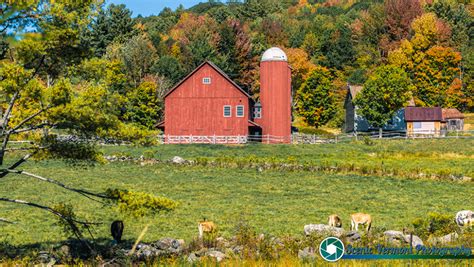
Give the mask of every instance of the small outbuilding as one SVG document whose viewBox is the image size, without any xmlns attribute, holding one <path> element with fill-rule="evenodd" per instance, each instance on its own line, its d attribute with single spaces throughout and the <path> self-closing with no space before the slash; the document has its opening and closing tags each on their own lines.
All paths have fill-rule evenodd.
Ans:
<svg viewBox="0 0 474 267">
<path fill-rule="evenodd" d="M 441 127 L 446 130 L 449 131 L 463 131 L 464 129 L 464 116 L 460 111 L 455 108 L 445 108 L 447 109 L 442 109 L 442 123 Z"/>
<path fill-rule="evenodd" d="M 441 122 L 443 121 L 442 110 L 440 107 L 405 107 L 405 119 L 407 126 L 407 135 L 419 135 L 423 134 L 432 135 L 439 135 L 441 130 Z"/>
</svg>

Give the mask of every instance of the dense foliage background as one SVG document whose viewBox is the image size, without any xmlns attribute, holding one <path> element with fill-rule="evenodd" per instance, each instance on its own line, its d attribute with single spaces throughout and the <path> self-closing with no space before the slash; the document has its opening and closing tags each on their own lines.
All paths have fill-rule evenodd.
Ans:
<svg viewBox="0 0 474 267">
<path fill-rule="evenodd" d="M 328 1 L 314 0 L 253 0 L 201 3 L 188 9 L 180 8 L 173 10 L 166 8 L 157 15 L 133 18 L 131 12 L 123 5 L 106 5 L 96 0 L 83 1 L 74 4 L 67 1 L 31 1 L 25 5 L 15 1 L 1 6 L 6 16 L 0 20 L 2 26 L 0 48 L 1 64 L 17 64 L 27 70 L 34 70 L 38 83 L 45 87 L 52 86 L 60 81 L 69 85 L 73 96 L 77 96 L 74 112 L 93 104 L 91 120 L 96 120 L 98 128 L 103 124 L 116 125 L 106 133 L 124 139 L 145 136 L 163 116 L 163 96 L 173 85 L 206 59 L 215 63 L 257 100 L 259 96 L 259 57 L 268 47 L 277 46 L 285 49 L 293 70 L 293 86 L 295 97 L 295 110 L 309 125 L 320 126 L 328 122 L 333 126 L 341 126 L 343 122 L 343 104 L 347 83 L 362 84 L 378 75 L 375 71 L 378 67 L 389 65 L 394 73 L 409 77 L 409 92 L 419 106 L 455 107 L 463 111 L 474 112 L 474 49 L 473 42 L 474 32 L 473 5 L 466 1 L 442 0 L 427 1 L 411 0 L 332 0 Z M 82 121 L 84 117 L 72 113 L 73 107 L 69 107 L 70 121 Z M 321 93 L 330 97 L 328 101 L 314 100 Z M 321 71 L 324 79 L 315 79 Z"/>
</svg>

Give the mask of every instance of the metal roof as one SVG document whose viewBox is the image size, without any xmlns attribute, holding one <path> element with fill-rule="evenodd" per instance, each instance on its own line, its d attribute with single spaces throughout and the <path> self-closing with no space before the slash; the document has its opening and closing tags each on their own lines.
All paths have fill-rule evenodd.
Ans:
<svg viewBox="0 0 474 267">
<path fill-rule="evenodd" d="M 443 117 L 442 116 L 442 111 L 441 107 L 406 107 L 405 110 L 405 121 L 442 121 Z"/>
<path fill-rule="evenodd" d="M 283 50 L 277 47 L 273 47 L 267 50 L 266 50 L 262 56 L 261 61 L 286 61 L 287 63 L 288 59 L 287 56 Z"/>
<path fill-rule="evenodd" d="M 443 120 L 450 119 L 463 119 L 464 117 L 464 116 L 458 109 L 454 108 L 445 108 L 447 109 L 442 109 L 442 114 Z"/>
</svg>

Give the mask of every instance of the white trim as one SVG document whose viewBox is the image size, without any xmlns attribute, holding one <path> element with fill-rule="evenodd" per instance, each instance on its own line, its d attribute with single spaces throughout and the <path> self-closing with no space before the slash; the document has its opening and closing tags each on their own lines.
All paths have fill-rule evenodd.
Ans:
<svg viewBox="0 0 474 267">
<path fill-rule="evenodd" d="M 211 78 L 209 77 L 203 77 L 202 79 L 202 83 L 207 85 L 211 84 Z"/>
<path fill-rule="evenodd" d="M 236 117 L 240 117 L 240 118 L 245 116 L 245 106 L 243 105 L 237 105 L 236 108 Z M 239 116 L 239 108 L 242 108 L 242 115 Z"/>
<path fill-rule="evenodd" d="M 230 105 L 224 105 L 223 108 L 223 115 L 224 117 L 232 117 L 232 106 Z M 226 115 L 226 108 L 229 108 L 229 115 L 227 116 Z"/>
</svg>

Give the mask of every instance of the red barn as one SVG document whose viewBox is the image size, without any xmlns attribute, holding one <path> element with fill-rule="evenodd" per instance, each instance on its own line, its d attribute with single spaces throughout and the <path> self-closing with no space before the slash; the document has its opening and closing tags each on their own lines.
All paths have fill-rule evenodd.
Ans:
<svg viewBox="0 0 474 267">
<path fill-rule="evenodd" d="M 289 143 L 291 139 L 291 73 L 284 52 L 277 47 L 267 50 L 262 58 L 261 93 L 262 103 L 254 103 L 250 95 L 241 88 L 213 63 L 208 61 L 204 62 L 170 90 L 165 96 L 165 118 L 163 122 L 159 123 L 158 127 L 164 130 L 165 143 L 243 143 L 247 142 L 249 135 L 260 135 L 260 139 L 268 143 Z M 266 125 L 261 127 L 260 123 Z"/>
</svg>

